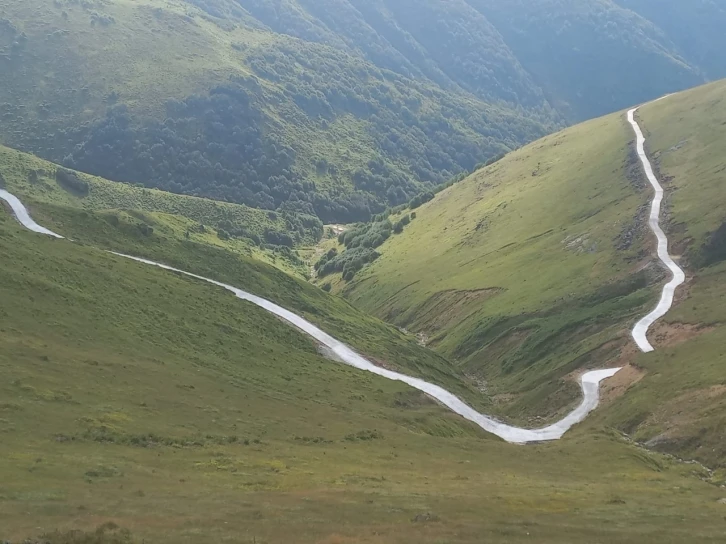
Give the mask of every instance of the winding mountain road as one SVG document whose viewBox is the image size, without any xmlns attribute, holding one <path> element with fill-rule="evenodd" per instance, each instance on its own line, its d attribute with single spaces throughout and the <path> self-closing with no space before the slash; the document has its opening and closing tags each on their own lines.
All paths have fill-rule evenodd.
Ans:
<svg viewBox="0 0 726 544">
<path fill-rule="evenodd" d="M 303 318 L 272 302 L 227 284 L 146 259 L 118 253 L 113 253 L 118 256 L 185 275 L 228 290 L 240 299 L 250 302 L 279 317 L 296 327 L 329 349 L 335 357 L 346 364 L 391 380 L 403 382 L 431 396 L 454 412 L 478 425 L 483 429 L 509 442 L 521 444 L 559 439 L 574 425 L 584 420 L 589 413 L 597 407 L 599 400 L 599 386 L 602 381 L 616 374 L 621 368 L 606 369 L 587 372 L 581 377 L 582 401 L 578 407 L 561 420 L 547 427 L 531 430 L 510 426 L 478 412 L 451 393 L 438 386 L 419 379 L 376 366 L 345 344 L 337 340 Z M 659 224 L 659 217 L 663 191 L 644 152 L 644 136 L 633 116 L 637 108 L 628 112 L 628 119 L 634 127 L 637 137 L 638 152 L 648 177 L 656 192 L 652 207 L 650 225 L 658 240 L 658 254 L 661 260 L 673 273 L 674 277 L 663 289 L 663 294 L 657 308 L 637 323 L 633 331 L 633 337 L 642 351 L 646 352 L 654 350 L 646 336 L 650 326 L 671 308 L 675 288 L 684 281 L 683 271 L 674 263 L 667 251 L 668 242 Z M 36 223 L 18 198 L 5 190 L 0 189 L 0 198 L 10 206 L 16 219 L 29 230 L 58 238 L 62 236 Z"/>
<path fill-rule="evenodd" d="M 650 227 L 657 239 L 657 251 L 659 259 L 670 271 L 672 276 L 670 281 L 663 288 L 661 297 L 655 309 L 637 322 L 632 331 L 632 335 L 639 348 L 647 353 L 655 350 L 647 338 L 647 334 L 651 326 L 659 319 L 666 315 L 672 306 L 676 289 L 685 282 L 685 273 L 673 260 L 668 251 L 668 240 L 660 225 L 660 219 L 661 207 L 664 195 L 663 189 L 655 175 L 653 168 L 645 152 L 645 137 L 639 125 L 635 119 L 635 114 L 639 108 L 634 108 L 628 111 L 627 117 L 636 135 L 636 149 L 646 175 L 655 192 L 655 196 L 652 202 L 649 220 Z"/>
</svg>

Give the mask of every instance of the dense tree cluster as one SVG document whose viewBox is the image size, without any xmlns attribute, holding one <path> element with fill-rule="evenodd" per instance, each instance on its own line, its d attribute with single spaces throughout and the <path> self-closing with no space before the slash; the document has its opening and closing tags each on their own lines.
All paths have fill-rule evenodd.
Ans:
<svg viewBox="0 0 726 544">
<path fill-rule="evenodd" d="M 318 275 L 323 277 L 336 272 L 341 272 L 344 280 L 349 281 L 353 279 L 356 273 L 364 267 L 368 263 L 372 262 L 381 255 L 373 249 L 366 247 L 357 247 L 345 251 L 325 261 L 317 267 Z"/>
<path fill-rule="evenodd" d="M 375 250 L 394 234 L 400 234 L 411 221 L 415 219 L 415 215 L 404 214 L 394 225 L 387 217 L 377 221 L 358 225 L 338 235 L 338 242 L 344 245 L 346 249 L 339 253 L 336 249 L 332 249 L 322 256 L 314 266 L 320 278 L 336 272 L 342 272 L 344 281 L 350 281 L 355 275 L 360 270 L 368 263 L 372 262 L 380 256 Z"/>
<path fill-rule="evenodd" d="M 118 181 L 139 182 L 176 193 L 189 194 L 242 203 L 260 208 L 275 209 L 294 195 L 304 196 L 314 189 L 312 185 L 300 179 L 293 169 L 295 152 L 273 136 L 263 136 L 261 115 L 253 106 L 246 91 L 239 86 L 231 84 L 213 88 L 207 96 L 194 96 L 182 101 L 170 100 L 167 105 L 167 116 L 163 122 L 151 118 L 136 124 L 124 105 L 111 108 L 106 117 L 92 126 L 87 132 L 84 139 L 64 161 L 66 166 L 95 173 Z"/>
<path fill-rule="evenodd" d="M 376 248 L 383 244 L 391 235 L 393 230 L 393 226 L 389 220 L 387 219 L 378 222 L 363 224 L 350 229 L 340 234 L 338 238 L 339 243 L 343 244 L 347 249 L 351 249 L 360 247 L 369 248 Z"/>
<path fill-rule="evenodd" d="M 349 190 L 319 191 L 298 158 L 297 141 L 287 139 L 285 133 L 269 129 L 273 124 L 260 101 L 258 81 L 236 77 L 205 94 L 167 102 L 165 120 L 135 117 L 123 103 L 110 107 L 105 117 L 76 135 L 77 145 L 63 161 L 66 166 L 128 183 L 138 183 L 181 194 L 201 196 L 272 210 L 282 210 L 331 222 L 367 221 L 388 207 L 405 203 L 428 188 L 440 184 L 454 173 L 470 170 L 485 155 L 499 154 L 505 146 L 536 137 L 539 127 L 513 119 L 507 131 L 511 139 L 495 128 L 484 110 L 472 109 L 445 94 L 434 94 L 436 108 L 430 106 L 431 93 L 358 61 L 347 54 L 316 46 L 310 48 L 285 45 L 260 50 L 250 56 L 250 64 L 260 76 L 283 84 L 283 96 L 301 109 L 307 117 L 324 122 L 351 115 L 363 120 L 380 149 L 376 156 L 350 174 Z M 317 174 L 344 183 L 340 178 L 346 164 L 333 164 L 323 156 L 314 164 Z M 470 127 L 467 131 L 460 129 L 463 118 Z M 472 133 L 488 135 L 472 138 Z"/>
<path fill-rule="evenodd" d="M 56 179 L 60 185 L 68 190 L 77 194 L 84 195 L 88 194 L 89 190 L 89 186 L 87 182 L 81 178 L 77 173 L 63 168 L 58 168 L 56 172 Z M 32 180 L 33 176 L 31 175 L 30 179 Z M 37 173 L 35 177 L 37 178 Z"/>
</svg>

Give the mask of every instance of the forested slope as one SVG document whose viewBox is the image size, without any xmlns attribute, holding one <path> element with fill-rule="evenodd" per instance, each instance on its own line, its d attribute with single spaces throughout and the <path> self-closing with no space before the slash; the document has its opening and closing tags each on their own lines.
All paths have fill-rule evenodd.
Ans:
<svg viewBox="0 0 726 544">
<path fill-rule="evenodd" d="M 246 18 L 220 19 L 190 5 L 153 0 L 79 3 L 61 0 L 53 4 L 4 0 L 1 4 L 3 63 L 9 76 L 0 87 L 3 142 L 75 168 L 113 179 L 269 209 L 285 209 L 315 215 L 326 221 L 362 220 L 390 205 L 398 204 L 489 157 L 546 133 L 557 121 L 552 111 L 485 102 L 461 90 L 447 90 L 426 79 L 411 79 L 366 61 L 355 51 L 275 33 Z"/>
<path fill-rule="evenodd" d="M 721 0 L 696 0 L 689 2 L 664 2 L 657 0 L 616 0 L 617 4 L 634 11 L 651 21 L 666 33 L 671 41 L 676 45 L 686 58 L 710 78 L 717 78 L 726 76 L 726 58 L 722 53 L 726 47 L 726 3 Z"/>
<path fill-rule="evenodd" d="M 162 0 L 55 0 L 1 0 L 0 7 L 0 61 L 8 76 L 0 87 L 1 141 L 71 167 L 113 179 L 267 209 L 300 212 L 331 223 L 365 220 L 493 157 L 554 130 L 566 122 L 596 116 L 725 74 L 718 53 L 722 9 L 715 7 L 659 13 L 647 2 L 537 0 L 525 3 L 494 0 L 282 0 L 200 0 L 177 2 Z"/>
</svg>

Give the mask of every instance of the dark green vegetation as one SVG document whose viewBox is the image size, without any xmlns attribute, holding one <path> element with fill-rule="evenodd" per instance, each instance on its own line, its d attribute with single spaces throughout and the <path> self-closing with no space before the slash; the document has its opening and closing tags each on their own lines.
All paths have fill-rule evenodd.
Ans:
<svg viewBox="0 0 726 544">
<path fill-rule="evenodd" d="M 351 281 L 360 270 L 367 264 L 372 262 L 381 255 L 374 249 L 380 246 L 393 235 L 402 233 L 407 225 L 416 217 L 415 213 L 410 214 L 405 213 L 393 224 L 389 218 L 376 217 L 381 220 L 370 223 L 356 225 L 338 235 L 338 241 L 343 247 L 340 252 L 334 247 L 328 250 L 314 265 L 318 277 L 322 278 L 336 272 L 341 272 L 343 281 Z"/>
<path fill-rule="evenodd" d="M 527 109 L 513 103 L 485 102 L 460 89 L 446 89 L 427 79 L 412 79 L 365 60 L 358 52 L 270 31 L 237 9 L 218 19 L 208 4 L 201 9 L 187 2 L 171 4 L 158 0 L 77 3 L 65 0 L 54 3 L 2 0 L 0 10 L 9 42 L 1 59 L 10 76 L 0 90 L 4 142 L 71 167 L 107 177 L 191 195 L 205 196 L 270 209 L 292 210 L 330 221 L 366 220 L 389 206 L 406 202 L 422 190 L 472 168 L 482 160 L 540 136 L 557 124 L 557 116 L 540 101 Z M 93 13 L 105 15 L 107 24 L 94 23 Z"/>
<path fill-rule="evenodd" d="M 674 96 L 643 108 L 641 116 L 649 139 L 648 145 L 669 191 L 664 222 L 672 241 L 672 253 L 678 256 L 692 278 L 679 293 L 677 309 L 652 331 L 657 354 L 636 354 L 628 328 L 651 307 L 666 276 L 657 262 L 647 224 L 647 204 L 652 195 L 633 152 L 633 135 L 623 113 L 588 122 L 526 146 L 446 190 L 417 210 L 417 218 L 402 235 L 391 238 L 378 248 L 379 258 L 347 284 L 337 288 L 358 306 L 426 338 L 430 347 L 459 365 L 467 375 L 485 383 L 498 409 L 519 421 L 539 421 L 533 415 L 558 416 L 579 397 L 573 377 L 583 369 L 630 365 L 617 379 L 614 394 L 621 394 L 634 382 L 639 382 L 608 411 L 607 422 L 655 447 L 722 467 L 726 462 L 723 445 L 725 362 L 722 345 L 724 232 L 723 191 L 726 85 L 722 82 Z"/>
<path fill-rule="evenodd" d="M 714 22 L 716 12 L 724 22 L 723 8 L 718 8 L 709 0 L 678 2 L 609 0 L 465 0 L 486 15 L 531 78 L 540 86 L 552 107 L 561 112 L 570 120 L 584 120 L 656 98 L 670 92 L 694 86 L 708 78 L 715 79 L 726 76 L 726 65 L 714 59 L 721 57 L 714 48 L 711 52 L 688 49 L 686 42 L 693 35 L 701 34 L 704 42 L 722 43 L 723 24 Z M 668 25 L 658 26 L 665 18 L 660 14 L 669 10 L 690 12 L 688 18 L 671 17 Z M 694 9 L 694 4 L 712 5 L 704 10 Z"/>
<path fill-rule="evenodd" d="M 409 388 L 324 359 L 310 340 L 262 310 L 210 285 L 110 255 L 86 243 L 146 254 L 240 285 L 296 309 L 367 353 L 412 372 L 427 374 L 451 387 L 457 379 L 446 362 L 350 306 L 272 268 L 207 245 L 189 243 L 156 229 L 146 236 L 120 212 L 118 223 L 108 221 L 109 213 L 40 202 L 10 186 L 28 201 L 37 220 L 78 240 L 72 243 L 29 233 L 6 214 L 0 214 L 0 429 L 0 539 L 40 538 L 55 544 L 126 544 L 127 534 L 108 525 L 97 535 L 98 524 L 112 522 L 131 531 L 134 542 L 175 543 L 257 542 L 340 543 L 541 542 L 545 543 L 618 542 L 627 543 L 718 542 L 724 529 L 722 495 L 705 470 L 635 448 L 610 431 L 584 425 L 563 442 L 525 448 L 507 445 L 483 433 Z"/>
<path fill-rule="evenodd" d="M 688 60 L 711 78 L 723 77 L 726 73 L 726 59 L 722 53 L 726 47 L 726 35 L 723 31 L 726 26 L 726 6 L 722 1 L 700 0 L 689 2 L 662 2 L 658 0 L 616 0 L 617 4 L 634 11 L 648 19 L 658 26 L 678 48 Z"/>
<path fill-rule="evenodd" d="M 7 75 L 0 90 L 1 142 L 77 169 L 119 180 L 175 192 L 317 217 L 326 222 L 366 221 L 390 206 L 398 205 L 487 159 L 533 140 L 569 121 L 593 116 L 726 74 L 720 54 L 722 10 L 705 2 L 701 10 L 685 6 L 656 13 L 651 2 L 627 2 L 633 12 L 610 0 L 565 1 L 443 0 L 253 0 L 135 1 L 127 0 L 0 0 L 0 61 Z M 695 43 L 682 36 L 698 34 Z"/>
<path fill-rule="evenodd" d="M 276 32 L 360 52 L 370 62 L 405 76 L 429 79 L 444 87 L 460 87 L 486 101 L 509 103 L 542 110 L 542 100 L 571 119 L 582 119 L 605 113 L 698 83 L 705 77 L 716 78 L 726 76 L 726 65 L 721 56 L 726 9 L 714 1 L 671 2 L 666 6 L 656 0 L 363 0 L 295 0 L 279 3 L 268 1 L 198 0 L 192 2 L 218 17 L 253 17 Z"/>
</svg>

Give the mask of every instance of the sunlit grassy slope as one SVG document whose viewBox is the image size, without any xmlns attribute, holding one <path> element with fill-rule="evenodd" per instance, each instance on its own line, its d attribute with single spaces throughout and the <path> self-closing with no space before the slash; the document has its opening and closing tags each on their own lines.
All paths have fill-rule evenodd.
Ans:
<svg viewBox="0 0 726 544">
<path fill-rule="evenodd" d="M 263 240 L 266 231 L 288 232 L 288 227 L 282 215 L 240 205 L 201 198 L 178 195 L 162 191 L 113 182 L 99 177 L 76 173 L 88 186 L 88 193 L 79 193 L 62 187 L 56 180 L 57 165 L 27 154 L 0 145 L 0 174 L 7 188 L 23 198 L 33 201 L 93 211 L 105 211 L 111 214 L 121 213 L 138 224 L 148 224 L 160 233 L 166 233 L 177 238 L 187 236 L 191 241 L 223 248 L 274 264 L 287 271 L 302 275 L 307 274 L 307 267 L 285 255 L 277 255 L 273 252 L 262 250 L 248 238 L 221 239 L 218 234 L 220 223 L 225 223 Z M 309 230 L 302 238 L 303 244 L 316 241 Z M 129 217 L 129 212 L 135 213 L 134 217 Z"/>
<path fill-rule="evenodd" d="M 269 543 L 368 542 L 372 543 L 511 542 L 718 542 L 723 532 L 722 490 L 701 480 L 708 475 L 696 466 L 677 463 L 628 444 L 611 432 L 590 427 L 580 428 L 561 443 L 524 448 L 505 444 L 482 433 L 408 388 L 321 358 L 312 342 L 276 319 L 215 287 L 116 257 L 89 246 L 51 239 L 25 231 L 6 214 L 0 214 L 0 499 L 0 539 L 16 540 L 56 529 L 91 529 L 109 520 L 131 529 L 140 542 L 212 544 L 223 541 Z M 423 350 L 398 344 L 382 326 L 374 327 L 351 309 L 346 315 L 338 304 L 278 271 L 236 260 L 234 267 L 209 249 L 135 240 L 123 222 L 109 230 L 95 213 L 36 203 L 32 208 L 38 219 L 86 242 L 108 237 L 108 243 L 178 261 L 294 305 L 305 303 L 336 335 L 347 326 L 366 331 L 369 351 L 386 350 L 396 362 L 421 359 Z"/>
<path fill-rule="evenodd" d="M 515 152 L 438 195 L 434 201 L 417 210 L 417 219 L 380 249 L 383 256 L 346 288 L 345 294 L 359 306 L 411 330 L 428 334 L 430 346 L 460 361 L 465 370 L 486 380 L 495 391 L 524 394 L 517 406 L 537 413 L 552 400 L 557 405 L 562 376 L 588 364 L 588 354 L 624 330 L 645 304 L 655 296 L 655 289 L 643 289 L 648 271 L 641 271 L 649 259 L 645 233 L 635 218 L 649 196 L 631 163 L 629 129 L 619 114 L 590 122 L 548 137 Z"/>
<path fill-rule="evenodd" d="M 430 346 L 458 362 L 465 371 L 484 380 L 505 412 L 518 417 L 535 413 L 554 413 L 576 394 L 569 375 L 579 369 L 629 363 L 647 368 L 648 374 L 610 420 L 632 432 L 645 417 L 657 421 L 660 408 L 681 412 L 695 396 L 711 416 L 701 425 L 689 426 L 692 417 L 670 421 L 693 441 L 671 445 L 674 450 L 695 454 L 698 447 L 721 438 L 724 362 L 718 332 L 699 327 L 722 322 L 721 265 L 699 269 L 701 249 L 723 220 L 726 131 L 724 101 L 726 86 L 723 82 L 673 96 L 643 108 L 642 116 L 652 154 L 657 158 L 669 192 L 664 220 L 676 255 L 687 251 L 684 262 L 693 278 L 669 321 L 677 326 L 660 325 L 654 336 L 659 353 L 637 358 L 627 333 L 635 318 L 654 305 L 664 273 L 656 262 L 652 238 L 644 221 L 651 192 L 633 154 L 633 134 L 622 113 L 594 120 L 553 135 L 521 149 L 449 189 L 417 211 L 417 219 L 380 249 L 383 256 L 345 288 L 345 294 L 358 306 L 430 338 Z M 700 456 L 723 463 L 722 447 Z M 699 338 L 671 349 L 663 345 L 682 342 L 691 335 Z M 660 426 L 653 424 L 642 437 L 658 434 Z M 668 378 L 659 378 L 661 369 L 670 368 Z"/>
<path fill-rule="evenodd" d="M 668 191 L 668 213 L 673 253 L 680 255 L 690 277 L 681 301 L 665 319 L 669 325 L 660 339 L 661 348 L 657 353 L 638 359 L 649 374 L 639 384 L 607 414 L 608 421 L 617 423 L 653 447 L 680 452 L 684 456 L 700 458 L 709 463 L 723 463 L 726 458 L 724 431 L 726 419 L 726 271 L 723 248 L 726 214 L 726 82 L 718 82 L 642 108 L 640 118 L 649 141 L 649 152 L 654 158 Z"/>
</svg>

